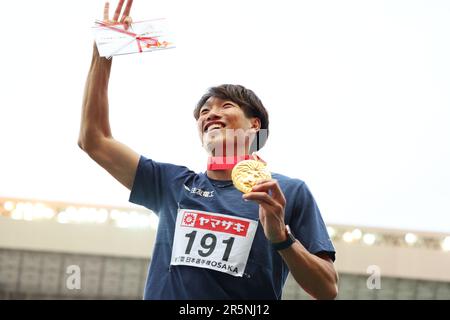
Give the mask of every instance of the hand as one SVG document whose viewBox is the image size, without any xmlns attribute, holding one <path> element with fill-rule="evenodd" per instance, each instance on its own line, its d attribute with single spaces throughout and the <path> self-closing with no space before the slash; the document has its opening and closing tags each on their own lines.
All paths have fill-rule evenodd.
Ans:
<svg viewBox="0 0 450 320">
<path fill-rule="evenodd" d="M 103 22 L 109 25 L 120 24 L 124 24 L 125 30 L 128 30 L 131 24 L 132 24 L 132 20 L 131 16 L 129 16 L 133 2 L 133 0 L 128 0 L 124 11 L 121 17 L 120 16 L 125 0 L 120 0 L 116 9 L 113 19 L 111 21 L 109 18 L 110 3 L 106 1 L 104 8 Z M 93 60 L 98 60 L 100 56 L 99 55 L 97 47 L 94 42 Z M 105 61 L 109 64 L 111 64 L 112 59 L 101 59 L 101 61 Z"/>
<path fill-rule="evenodd" d="M 120 0 L 117 6 L 114 16 L 112 20 L 109 19 L 109 15 L 110 3 L 108 2 L 105 3 L 104 11 L 104 15 L 103 22 L 107 23 L 108 24 L 118 24 L 116 23 L 122 24 L 125 26 L 125 30 L 127 30 L 130 26 L 132 22 L 132 17 L 131 19 L 130 13 L 133 2 L 133 0 L 127 0 L 127 3 L 124 11 L 121 16 L 120 16 L 125 0 Z"/>
<path fill-rule="evenodd" d="M 274 243 L 283 242 L 286 238 L 284 216 L 285 212 L 286 200 L 282 191 L 277 181 L 273 179 L 271 180 L 261 180 L 252 188 L 252 192 L 243 195 L 244 200 L 251 200 L 257 202 L 259 205 L 259 218 L 264 230 L 264 232 L 268 240 Z"/>
</svg>

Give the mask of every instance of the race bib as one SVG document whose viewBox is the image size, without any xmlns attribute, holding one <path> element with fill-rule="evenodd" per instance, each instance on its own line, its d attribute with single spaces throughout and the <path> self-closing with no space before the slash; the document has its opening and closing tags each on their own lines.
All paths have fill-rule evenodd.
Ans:
<svg viewBox="0 0 450 320">
<path fill-rule="evenodd" d="M 195 210 L 179 209 L 176 223 L 171 261 L 171 265 L 183 265 L 195 267 L 204 268 L 226 273 L 238 277 L 242 277 L 245 269 L 252 244 L 258 225 L 258 221 L 227 215 L 207 212 Z"/>
</svg>

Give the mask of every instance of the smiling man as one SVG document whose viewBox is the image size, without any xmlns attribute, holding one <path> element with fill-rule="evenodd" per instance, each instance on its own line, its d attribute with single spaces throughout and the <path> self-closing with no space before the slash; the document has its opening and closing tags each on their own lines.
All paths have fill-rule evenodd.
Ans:
<svg viewBox="0 0 450 320">
<path fill-rule="evenodd" d="M 200 99 L 194 112 L 201 141 L 208 154 L 208 167 L 205 172 L 196 173 L 183 166 L 158 162 L 139 155 L 113 138 L 109 124 L 107 91 L 112 61 L 100 57 L 95 47 L 87 82 L 83 103 L 79 145 L 88 155 L 131 191 L 130 201 L 148 208 L 159 216 L 158 231 L 144 294 L 144 299 L 280 299 L 285 281 L 290 271 L 301 287 L 316 299 L 334 299 L 337 294 L 337 275 L 334 266 L 335 251 L 313 196 L 303 181 L 274 173 L 271 180 L 262 180 L 248 193 L 244 194 L 235 188 L 231 179 L 232 170 L 239 161 L 251 158 L 251 154 L 264 146 L 268 136 L 269 119 L 267 111 L 254 92 L 238 85 L 224 85 L 212 88 Z M 119 20 L 124 1 L 120 0 L 112 21 L 108 17 L 109 4 L 105 6 L 105 21 L 129 23 L 132 0 L 128 1 L 123 14 Z"/>
</svg>

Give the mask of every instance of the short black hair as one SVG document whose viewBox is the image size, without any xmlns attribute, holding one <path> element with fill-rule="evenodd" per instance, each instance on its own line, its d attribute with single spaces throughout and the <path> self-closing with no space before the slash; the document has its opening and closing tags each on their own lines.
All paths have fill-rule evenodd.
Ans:
<svg viewBox="0 0 450 320">
<path fill-rule="evenodd" d="M 257 139 L 255 139 L 256 146 L 251 147 L 254 150 L 259 150 L 264 146 L 268 137 L 269 129 L 269 114 L 259 98 L 252 90 L 248 89 L 241 85 L 225 84 L 213 87 L 210 87 L 205 94 L 201 97 L 194 110 L 194 116 L 197 121 L 200 115 L 200 110 L 210 97 L 215 97 L 224 100 L 229 100 L 237 104 L 243 111 L 247 118 L 255 117 L 260 119 L 262 129 L 257 135 Z"/>
</svg>

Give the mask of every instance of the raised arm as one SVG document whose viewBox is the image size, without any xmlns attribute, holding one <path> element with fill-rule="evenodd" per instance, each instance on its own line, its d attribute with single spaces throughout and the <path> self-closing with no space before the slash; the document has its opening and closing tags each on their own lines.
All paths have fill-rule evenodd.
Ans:
<svg viewBox="0 0 450 320">
<path fill-rule="evenodd" d="M 95 45 L 90 69 L 87 78 L 82 106 L 82 114 L 78 145 L 83 150 L 95 161 L 126 187 L 131 190 L 139 160 L 139 155 L 128 147 L 113 138 L 111 131 L 109 120 L 108 91 L 108 86 L 112 63 L 112 59 L 101 58 Z M 125 0 L 120 0 L 117 8 L 115 12 L 113 20 L 109 20 L 109 3 L 105 3 L 104 17 L 104 21 L 110 23 L 115 23 L 120 22 L 128 25 L 132 22 L 129 16 L 133 0 L 128 0 L 124 11 L 121 18 L 119 19 Z"/>
</svg>

